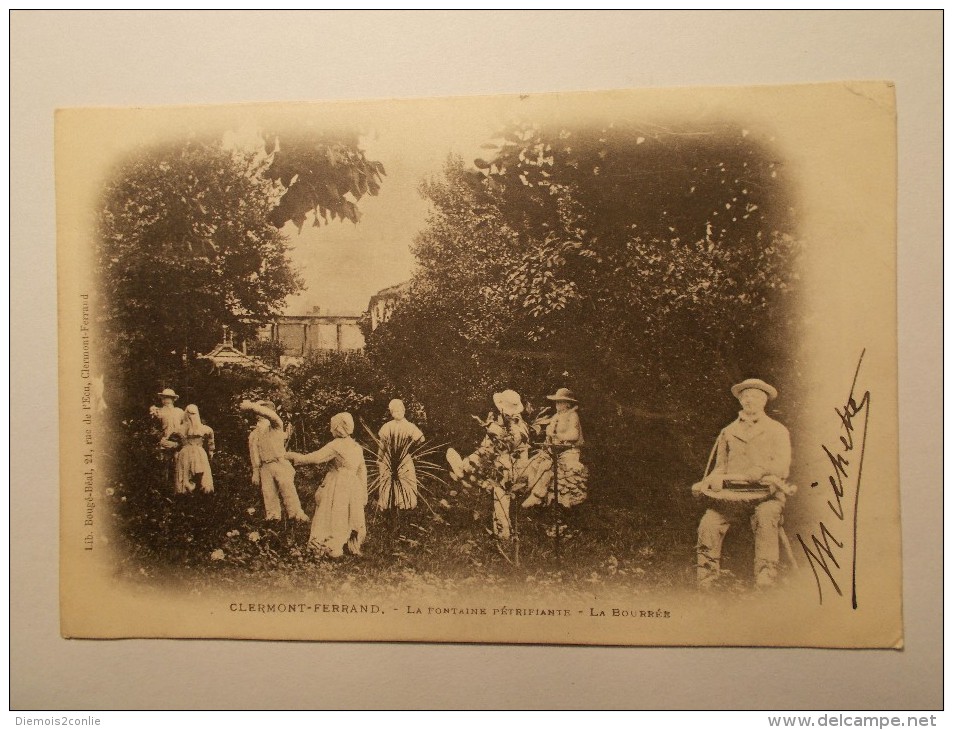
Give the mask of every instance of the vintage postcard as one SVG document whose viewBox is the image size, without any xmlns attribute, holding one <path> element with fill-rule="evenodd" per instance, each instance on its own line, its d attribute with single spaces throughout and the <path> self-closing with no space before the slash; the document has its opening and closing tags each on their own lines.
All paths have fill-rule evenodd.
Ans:
<svg viewBox="0 0 953 730">
<path fill-rule="evenodd" d="M 55 130 L 59 287 L 62 635 L 73 638 L 152 637 L 627 645 L 901 647 L 903 643 L 897 415 L 896 248 L 896 112 L 892 83 L 847 82 L 804 86 L 594 92 L 520 96 L 209 107 L 60 109 Z"/>
</svg>

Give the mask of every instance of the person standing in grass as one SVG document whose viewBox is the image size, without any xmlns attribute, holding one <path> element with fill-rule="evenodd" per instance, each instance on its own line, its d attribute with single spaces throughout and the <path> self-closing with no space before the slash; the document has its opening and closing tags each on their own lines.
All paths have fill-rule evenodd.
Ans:
<svg viewBox="0 0 953 730">
<path fill-rule="evenodd" d="M 378 485 L 379 491 L 378 506 L 382 511 L 393 508 L 402 509 L 416 509 L 418 498 L 418 485 L 416 471 L 411 452 L 415 446 L 424 441 L 424 435 L 418 427 L 406 419 L 404 403 L 399 399 L 390 400 L 388 408 L 392 419 L 383 425 L 378 434 L 380 445 L 378 457 Z"/>
<path fill-rule="evenodd" d="M 252 483 L 262 489 L 266 520 L 281 520 L 283 502 L 286 515 L 295 521 L 305 522 L 309 521 L 307 514 L 302 510 L 299 497 L 294 484 L 295 472 L 287 457 L 285 444 L 287 436 L 282 419 L 277 415 L 275 403 L 267 400 L 255 402 L 243 400 L 239 409 L 255 413 L 258 421 L 249 436 L 249 450 L 252 469 Z"/>
<path fill-rule="evenodd" d="M 165 483 L 176 486 L 175 478 L 178 456 L 179 444 L 179 433 L 185 417 L 185 413 L 182 409 L 175 406 L 175 402 L 179 397 L 172 388 L 166 388 L 157 394 L 161 403 L 161 407 L 151 406 L 149 410 L 150 416 L 159 422 L 159 437 L 158 444 L 162 458 Z"/>
<path fill-rule="evenodd" d="M 366 537 L 365 507 L 368 500 L 367 473 L 362 446 L 352 438 L 354 427 L 353 417 L 345 412 L 331 417 L 330 430 L 334 439 L 322 448 L 306 455 L 288 451 L 288 457 L 295 465 L 330 463 L 331 467 L 315 497 L 317 504 L 312 523 L 309 545 L 333 558 L 342 557 L 346 546 L 353 555 L 361 555 L 361 547 Z"/>
<path fill-rule="evenodd" d="M 215 448 L 214 433 L 212 429 L 202 422 L 197 405 L 191 404 L 185 408 L 185 419 L 180 428 L 182 446 L 177 456 L 175 470 L 175 490 L 177 494 L 193 492 L 198 485 L 203 493 L 213 493 L 213 480 L 210 461 L 214 456 Z"/>
</svg>

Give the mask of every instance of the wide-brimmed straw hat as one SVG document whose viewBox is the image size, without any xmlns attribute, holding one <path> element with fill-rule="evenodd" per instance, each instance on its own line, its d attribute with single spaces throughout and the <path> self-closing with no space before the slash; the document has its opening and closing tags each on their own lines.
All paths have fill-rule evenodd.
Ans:
<svg viewBox="0 0 953 730">
<path fill-rule="evenodd" d="M 493 401 L 496 407 L 505 415 L 513 416 L 522 413 L 524 409 L 520 396 L 516 391 L 508 389 L 493 395 Z"/>
<path fill-rule="evenodd" d="M 756 389 L 765 392 L 770 400 L 775 399 L 778 394 L 777 389 L 760 379 L 754 378 L 749 378 L 731 387 L 731 392 L 736 398 L 740 398 L 742 391 L 749 389 Z"/>
<path fill-rule="evenodd" d="M 179 398 L 178 394 L 176 394 L 173 390 L 169 388 L 165 388 L 165 389 L 158 393 L 157 395 L 161 398 L 165 397 L 169 397 L 175 400 Z"/>
<path fill-rule="evenodd" d="M 578 403 L 578 401 L 570 389 L 564 387 L 558 389 L 555 394 L 546 396 L 548 400 L 557 402 L 562 401 L 576 403 Z"/>
<path fill-rule="evenodd" d="M 333 416 L 330 420 L 330 430 L 333 435 L 338 438 L 343 438 L 351 435 L 354 430 L 354 420 L 350 413 L 342 412 Z"/>
</svg>

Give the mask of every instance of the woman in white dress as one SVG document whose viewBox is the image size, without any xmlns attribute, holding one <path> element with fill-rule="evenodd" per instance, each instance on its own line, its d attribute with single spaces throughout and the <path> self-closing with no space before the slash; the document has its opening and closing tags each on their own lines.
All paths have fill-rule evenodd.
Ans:
<svg viewBox="0 0 953 730">
<path fill-rule="evenodd" d="M 418 496 L 418 485 L 415 466 L 411 454 L 412 448 L 424 440 L 424 436 L 421 430 L 405 418 L 405 406 L 401 400 L 395 399 L 389 403 L 389 409 L 392 419 L 383 425 L 378 434 L 380 443 L 378 458 L 378 506 L 382 511 L 393 508 L 402 509 L 413 509 L 417 506 Z M 393 472 L 393 463 L 398 463 L 396 478 Z"/>
<path fill-rule="evenodd" d="M 555 498 L 555 486 L 559 491 L 559 505 L 567 508 L 581 504 L 587 497 L 588 468 L 580 462 L 580 447 L 585 445 L 578 410 L 578 402 L 571 389 L 561 388 L 554 395 L 545 396 L 556 404 L 556 412 L 548 421 L 546 429 L 546 443 L 531 460 L 527 473 L 531 494 L 521 505 L 525 508 L 551 503 Z M 556 461 L 555 469 L 558 485 L 553 484 L 554 457 Z"/>
<path fill-rule="evenodd" d="M 361 546 L 366 537 L 365 506 L 368 500 L 367 473 L 362 447 L 350 436 L 354 430 L 354 422 L 350 413 L 339 413 L 330 420 L 330 430 L 335 439 L 315 452 L 305 455 L 294 452 L 287 452 L 287 458 L 296 465 L 330 463 L 332 467 L 315 496 L 317 505 L 312 522 L 309 544 L 320 551 L 326 552 L 333 558 L 342 557 L 345 546 L 355 555 L 361 555 Z"/>
<path fill-rule="evenodd" d="M 177 433 L 182 446 L 175 459 L 175 493 L 180 494 L 194 491 L 198 485 L 203 493 L 211 493 L 213 489 L 213 480 L 210 462 L 215 450 L 214 433 L 210 427 L 202 423 L 198 407 L 193 403 L 185 408 L 185 417 Z"/>
</svg>

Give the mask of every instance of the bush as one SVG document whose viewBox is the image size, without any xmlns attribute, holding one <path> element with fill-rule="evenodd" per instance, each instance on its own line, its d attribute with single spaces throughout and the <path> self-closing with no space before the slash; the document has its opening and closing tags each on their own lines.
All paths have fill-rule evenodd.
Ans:
<svg viewBox="0 0 953 730">
<path fill-rule="evenodd" d="M 400 382 L 424 405 L 437 436 L 457 444 L 476 443 L 481 433 L 469 416 L 485 414 L 493 391 L 512 387 L 537 408 L 558 386 L 570 387 L 579 397 L 593 497 L 670 514 L 685 512 L 685 489 L 702 475 L 713 441 L 738 410 L 729 386 L 752 375 L 772 381 L 785 395 L 779 417 L 790 425 L 798 402 L 797 236 L 788 184 L 767 139 L 728 124 L 643 135 L 633 125 L 595 124 L 585 128 L 528 126 L 504 130 L 491 160 L 477 160 L 474 167 L 449 159 L 442 176 L 421 186 L 432 212 L 414 247 L 419 266 L 404 300 L 388 320 L 366 336 L 368 357 L 394 382 Z"/>
<path fill-rule="evenodd" d="M 289 449 L 305 452 L 315 450 L 331 439 L 329 427 L 331 417 L 340 412 L 350 412 L 355 422 L 354 439 L 364 440 L 364 423 L 374 434 L 389 417 L 388 404 L 393 398 L 403 398 L 407 411 L 407 418 L 424 428 L 426 424 L 426 415 L 420 405 L 397 387 L 377 369 L 362 352 L 310 353 L 303 364 L 287 371 L 287 399 L 285 403 L 295 430 Z"/>
</svg>

